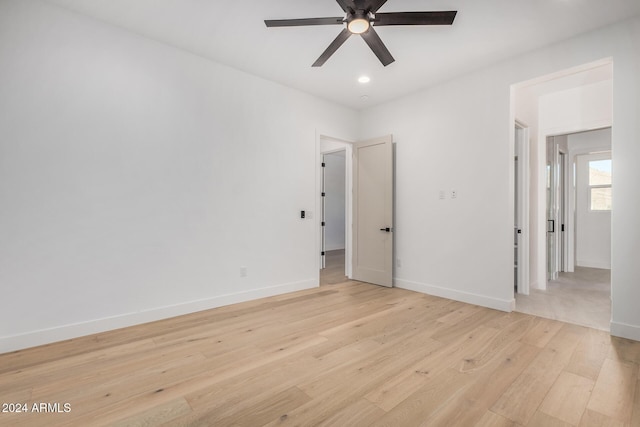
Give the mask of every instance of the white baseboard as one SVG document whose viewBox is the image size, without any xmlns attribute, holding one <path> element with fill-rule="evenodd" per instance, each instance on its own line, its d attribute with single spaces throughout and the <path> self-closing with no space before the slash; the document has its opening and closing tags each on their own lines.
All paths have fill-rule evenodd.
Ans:
<svg viewBox="0 0 640 427">
<path fill-rule="evenodd" d="M 611 263 L 606 261 L 594 260 L 582 260 L 578 259 L 577 261 L 576 259 L 576 266 L 591 268 L 606 269 L 611 269 Z"/>
<path fill-rule="evenodd" d="M 610 335 L 618 337 L 625 338 L 637 341 L 640 341 L 640 326 L 630 325 L 622 323 L 614 322 L 612 321 L 610 324 Z"/>
<path fill-rule="evenodd" d="M 168 306 L 160 307 L 148 310 L 78 323 L 49 328 L 18 335 L 0 337 L 0 354 L 18 350 L 107 331 L 164 319 L 214 308 L 257 299 L 317 287 L 318 283 L 317 278 L 303 281 L 278 285 L 225 295 Z"/>
<path fill-rule="evenodd" d="M 399 279 L 394 279 L 394 286 L 403 289 L 410 290 L 466 303 L 477 305 L 502 311 L 509 312 L 513 311 L 515 307 L 515 299 L 510 299 L 506 300 L 488 297 L 476 294 L 420 283 Z"/>
</svg>

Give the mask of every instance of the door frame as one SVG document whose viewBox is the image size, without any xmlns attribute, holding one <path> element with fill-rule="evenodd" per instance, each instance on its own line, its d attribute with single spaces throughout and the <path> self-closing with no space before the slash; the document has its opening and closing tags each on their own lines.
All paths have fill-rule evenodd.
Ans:
<svg viewBox="0 0 640 427">
<path fill-rule="evenodd" d="M 514 144 L 515 154 L 518 155 L 518 176 L 515 201 L 518 205 L 519 210 L 518 215 L 521 223 L 520 226 L 522 231 L 519 236 L 517 261 L 518 265 L 517 275 L 518 293 L 525 295 L 529 295 L 530 291 L 530 182 L 530 133 L 528 125 L 516 119 L 514 122 Z"/>
<path fill-rule="evenodd" d="M 560 233 L 558 240 L 560 248 L 559 255 L 559 272 L 568 272 L 568 260 L 569 256 L 568 249 L 568 198 L 569 192 L 567 170 L 568 169 L 567 162 L 569 156 L 568 151 L 559 150 L 559 168 L 560 166 L 559 178 L 560 182 L 559 186 L 560 196 L 559 200 L 560 204 L 559 209 L 560 209 L 559 218 Z"/>
</svg>

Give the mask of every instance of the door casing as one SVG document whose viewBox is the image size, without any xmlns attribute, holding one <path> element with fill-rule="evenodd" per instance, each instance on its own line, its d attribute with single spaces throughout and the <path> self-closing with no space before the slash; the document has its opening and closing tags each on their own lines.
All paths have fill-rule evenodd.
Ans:
<svg viewBox="0 0 640 427">
<path fill-rule="evenodd" d="M 530 160 L 529 129 L 527 125 L 516 120 L 514 128 L 515 133 L 514 137 L 515 141 L 515 153 L 518 158 L 518 167 L 516 176 L 515 199 L 517 216 L 515 225 L 521 232 L 516 234 L 517 244 L 517 279 L 518 288 L 517 292 L 525 295 L 529 295 L 530 289 L 530 225 L 529 221 L 530 203 Z"/>
</svg>

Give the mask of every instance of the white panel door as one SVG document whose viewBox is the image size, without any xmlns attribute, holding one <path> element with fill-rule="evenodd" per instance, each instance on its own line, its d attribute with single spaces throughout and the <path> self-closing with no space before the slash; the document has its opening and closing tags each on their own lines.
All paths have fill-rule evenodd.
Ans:
<svg viewBox="0 0 640 427">
<path fill-rule="evenodd" d="M 393 259 L 393 161 L 392 135 L 381 138 L 355 143 L 353 147 L 353 266 L 352 279 L 389 287 L 393 285 L 392 277 Z"/>
</svg>

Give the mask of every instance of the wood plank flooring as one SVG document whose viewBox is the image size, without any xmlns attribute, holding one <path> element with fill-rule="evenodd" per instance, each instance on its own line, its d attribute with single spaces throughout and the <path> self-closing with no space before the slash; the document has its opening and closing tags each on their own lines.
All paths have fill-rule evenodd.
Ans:
<svg viewBox="0 0 640 427">
<path fill-rule="evenodd" d="M 314 289 L 248 302 L 31 349 L 0 355 L 0 403 L 26 403 L 31 411 L 33 403 L 70 404 L 70 413 L 0 413 L 1 426 L 150 426 L 544 426 L 640 426 L 640 343 L 607 336 L 605 332 L 515 312 L 505 313 L 399 289 L 379 287 L 346 280 Z"/>
</svg>

